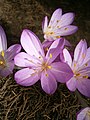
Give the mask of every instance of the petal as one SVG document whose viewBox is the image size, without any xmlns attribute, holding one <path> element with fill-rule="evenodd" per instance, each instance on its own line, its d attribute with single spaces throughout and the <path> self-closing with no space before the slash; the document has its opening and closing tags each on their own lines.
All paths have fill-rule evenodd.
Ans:
<svg viewBox="0 0 90 120">
<path fill-rule="evenodd" d="M 7 48 L 7 41 L 5 33 L 2 27 L 0 25 L 0 52 L 6 50 Z"/>
<path fill-rule="evenodd" d="M 56 9 L 52 15 L 51 20 L 50 18 L 49 26 L 55 25 L 53 24 L 56 22 L 58 21 L 56 20 L 60 20 L 62 14 L 62 10 L 63 9 L 59 8 L 57 9 Z"/>
<path fill-rule="evenodd" d="M 80 92 L 82 94 L 88 97 L 90 97 L 90 79 L 81 79 L 77 80 L 77 88 Z"/>
<path fill-rule="evenodd" d="M 0 67 L 0 75 L 4 77 L 6 77 L 11 74 L 12 74 L 12 72 L 14 68 L 14 61 L 11 61 L 5 64 L 7 65 L 3 68 L 1 69 Z"/>
<path fill-rule="evenodd" d="M 42 23 L 42 27 L 43 33 L 46 31 L 48 24 L 48 17 L 46 16 L 43 21 Z"/>
<path fill-rule="evenodd" d="M 76 79 L 77 78 L 73 77 L 68 81 L 67 80 L 66 84 L 69 90 L 71 91 L 75 91 L 76 89 Z"/>
<path fill-rule="evenodd" d="M 17 83 L 18 84 L 19 84 L 23 86 L 30 86 L 36 83 L 40 78 L 40 77 L 33 69 L 25 68 L 21 70 L 19 70 L 19 71 L 15 73 L 15 79 Z"/>
<path fill-rule="evenodd" d="M 59 62 L 55 62 L 51 64 L 51 69 L 50 69 L 53 74 L 58 82 L 64 83 L 71 79 L 72 76 L 73 78 L 73 73 L 69 66 L 65 63 Z"/>
<path fill-rule="evenodd" d="M 59 36 L 65 36 L 70 35 L 74 33 L 78 30 L 78 27 L 73 25 L 69 25 L 64 27 L 63 27 L 55 30 L 55 32 L 56 34 L 54 35 Z"/>
<path fill-rule="evenodd" d="M 53 42 L 48 51 L 46 55 L 46 59 L 47 59 L 49 63 L 53 62 L 57 56 L 61 53 L 64 46 L 65 41 L 63 40 L 65 39 L 57 39 L 57 40 Z"/>
<path fill-rule="evenodd" d="M 66 48 L 63 50 L 64 60 L 71 68 L 72 63 L 72 59 L 70 54 L 68 50 Z"/>
<path fill-rule="evenodd" d="M 42 45 L 40 41 L 36 35 L 32 32 L 30 30 L 24 29 L 26 30 L 23 30 L 21 37 L 21 43 L 25 51 L 32 56 L 36 56 L 38 59 L 40 56 L 44 56 L 44 53 Z"/>
<path fill-rule="evenodd" d="M 66 46 L 70 46 L 71 47 L 72 46 L 70 42 L 69 41 L 65 39 L 65 44 Z"/>
<path fill-rule="evenodd" d="M 86 116 L 88 116 L 88 114 L 87 114 L 90 109 L 89 107 L 87 107 L 83 109 L 79 112 L 77 116 L 77 120 L 88 120 L 90 119 L 90 116 L 89 117 L 89 119 L 86 119 Z"/>
<path fill-rule="evenodd" d="M 14 59 L 15 65 L 19 66 L 20 67 L 28 67 L 32 65 L 31 61 L 30 63 L 31 58 L 30 55 L 27 54 L 23 52 L 22 52 L 18 54 L 17 54 Z"/>
<path fill-rule="evenodd" d="M 61 16 L 60 22 L 58 22 L 57 26 L 60 26 L 60 28 L 71 24 L 74 20 L 75 15 L 73 14 L 75 13 L 67 13 L 63 15 L 62 14 L 62 18 Z"/>
<path fill-rule="evenodd" d="M 6 50 L 5 55 L 5 59 L 9 61 L 13 59 L 14 59 L 15 55 L 17 55 L 17 53 L 19 53 L 21 49 L 21 45 L 17 44 L 11 46 Z"/>
<path fill-rule="evenodd" d="M 51 73 L 50 71 L 44 72 L 46 71 L 42 72 L 41 79 L 41 84 L 42 88 L 46 93 L 51 94 L 52 94 L 56 91 L 57 87 L 57 83 L 54 77 Z"/>
<path fill-rule="evenodd" d="M 74 61 L 78 62 L 78 63 L 80 66 L 85 58 L 87 49 L 87 44 L 85 40 L 81 40 L 76 47 L 74 53 Z"/>
<path fill-rule="evenodd" d="M 86 55 L 84 61 L 83 59 L 83 64 L 86 64 L 86 62 L 89 66 L 90 64 L 89 65 L 90 59 L 90 47 L 89 47 L 86 52 Z"/>
<path fill-rule="evenodd" d="M 53 42 L 54 41 L 50 41 L 46 40 L 42 43 L 42 45 L 44 49 L 45 51 L 45 49 L 49 49 L 49 48 Z"/>
</svg>

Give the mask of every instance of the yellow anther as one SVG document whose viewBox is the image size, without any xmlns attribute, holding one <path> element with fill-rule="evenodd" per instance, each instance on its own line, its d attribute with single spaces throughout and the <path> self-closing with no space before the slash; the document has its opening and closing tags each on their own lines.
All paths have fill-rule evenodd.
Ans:
<svg viewBox="0 0 90 120">
<path fill-rule="evenodd" d="M 60 26 L 57 26 L 57 28 L 60 28 Z"/>
<path fill-rule="evenodd" d="M 51 28 L 51 26 L 48 26 L 48 28 Z"/>
<path fill-rule="evenodd" d="M 46 48 L 46 51 L 48 51 L 48 48 Z"/>
<path fill-rule="evenodd" d="M 5 63 L 2 61 L 0 61 L 0 64 L 3 65 Z"/>
<path fill-rule="evenodd" d="M 76 67 L 76 63 L 74 63 L 74 67 Z"/>
<path fill-rule="evenodd" d="M 40 59 L 43 57 L 39 56 L 39 60 Z"/>
<path fill-rule="evenodd" d="M 4 58 L 4 51 L 2 51 L 1 54 Z"/>
<path fill-rule="evenodd" d="M 57 39 L 61 37 L 60 36 L 56 36 Z"/>
<path fill-rule="evenodd" d="M 87 79 L 88 77 L 89 76 L 84 76 L 82 77 Z"/>
<path fill-rule="evenodd" d="M 53 32 L 48 33 L 51 34 L 51 35 L 55 33 Z"/>
<path fill-rule="evenodd" d="M 48 74 L 44 74 L 46 75 L 47 78 L 48 76 Z"/>
<path fill-rule="evenodd" d="M 85 66 L 88 66 L 88 63 L 86 63 Z"/>
<path fill-rule="evenodd" d="M 50 69 L 53 67 L 49 66 L 47 67 Z"/>
<path fill-rule="evenodd" d="M 57 24 L 59 21 L 61 20 L 57 20 Z"/>
<path fill-rule="evenodd" d="M 69 29 L 67 28 L 63 29 L 65 30 Z"/>
<path fill-rule="evenodd" d="M 79 73 L 77 73 L 76 76 L 81 76 L 81 74 Z"/>
<path fill-rule="evenodd" d="M 50 52 L 50 58 L 52 58 L 52 54 Z"/>
</svg>

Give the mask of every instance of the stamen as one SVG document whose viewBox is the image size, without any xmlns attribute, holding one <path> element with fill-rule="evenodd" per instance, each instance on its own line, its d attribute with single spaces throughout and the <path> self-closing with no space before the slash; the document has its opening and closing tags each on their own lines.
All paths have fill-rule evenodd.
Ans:
<svg viewBox="0 0 90 120">
<path fill-rule="evenodd" d="M 81 74 L 79 73 L 77 73 L 76 76 L 81 76 Z"/>
<path fill-rule="evenodd" d="M 74 63 L 74 67 L 76 67 L 76 63 Z"/>
<path fill-rule="evenodd" d="M 57 26 L 57 28 L 60 28 L 60 26 Z"/>
<path fill-rule="evenodd" d="M 4 51 L 1 51 L 1 54 L 4 58 Z"/>
<path fill-rule="evenodd" d="M 3 65 L 5 63 L 1 60 L 0 59 L 0 64 Z"/>
<path fill-rule="evenodd" d="M 51 26 L 48 26 L 48 28 L 51 28 Z"/>
<path fill-rule="evenodd" d="M 53 32 L 48 33 L 51 34 L 51 35 L 55 33 Z"/>
<path fill-rule="evenodd" d="M 46 48 L 46 52 L 47 51 L 50 49 Z"/>
<path fill-rule="evenodd" d="M 82 77 L 87 79 L 88 77 L 89 76 L 84 76 Z"/>
<path fill-rule="evenodd" d="M 67 28 L 63 29 L 65 30 L 69 29 Z"/>
<path fill-rule="evenodd" d="M 50 69 L 53 67 L 50 66 L 46 66 Z"/>
<path fill-rule="evenodd" d="M 57 39 L 61 37 L 60 36 L 56 36 Z"/>
<path fill-rule="evenodd" d="M 49 57 L 52 58 L 52 55 L 51 52 Z"/>
<path fill-rule="evenodd" d="M 85 66 L 88 66 L 88 63 L 86 63 Z"/>
<path fill-rule="evenodd" d="M 44 74 L 46 75 L 47 78 L 48 76 L 48 74 Z"/>
<path fill-rule="evenodd" d="M 57 20 L 57 24 L 59 21 L 61 20 Z"/>
</svg>

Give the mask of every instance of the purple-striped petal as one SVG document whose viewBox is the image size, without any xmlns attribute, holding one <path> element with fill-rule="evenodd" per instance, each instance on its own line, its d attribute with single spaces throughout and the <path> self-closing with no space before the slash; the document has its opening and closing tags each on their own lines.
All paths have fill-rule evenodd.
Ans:
<svg viewBox="0 0 90 120">
<path fill-rule="evenodd" d="M 55 30 L 56 36 L 65 36 L 70 35 L 74 33 L 78 30 L 78 27 L 73 25 L 70 25 L 63 27 L 59 29 L 57 29 Z"/>
<path fill-rule="evenodd" d="M 0 66 L 0 74 L 2 77 L 6 77 L 11 74 L 12 74 L 12 72 L 14 68 L 14 61 L 9 61 L 11 62 L 6 63 L 6 66 L 2 68 Z"/>
<path fill-rule="evenodd" d="M 52 15 L 51 20 L 50 18 L 49 26 L 53 26 L 55 22 L 58 22 L 56 21 L 60 20 L 62 13 L 62 9 L 58 8 L 59 9 L 56 9 Z"/>
<path fill-rule="evenodd" d="M 79 65 L 82 65 L 82 63 L 84 60 L 86 55 L 87 49 L 87 44 L 85 40 L 81 40 L 76 47 L 74 53 L 74 61 L 78 62 Z"/>
<path fill-rule="evenodd" d="M 19 70 L 19 71 L 15 73 L 15 79 L 18 85 L 19 84 L 23 86 L 30 86 L 34 84 L 40 79 L 40 75 L 37 74 L 33 69 L 25 68 L 21 70 Z"/>
<path fill-rule="evenodd" d="M 63 50 L 64 60 L 71 68 L 72 63 L 72 59 L 70 54 L 66 48 Z"/>
<path fill-rule="evenodd" d="M 80 92 L 82 94 L 88 97 L 90 97 L 90 79 L 83 78 L 78 80 L 77 81 L 77 88 Z"/>
<path fill-rule="evenodd" d="M 54 41 L 50 41 L 46 40 L 42 43 L 42 45 L 44 49 L 45 51 L 45 49 L 49 49 L 49 48 Z"/>
<path fill-rule="evenodd" d="M 22 53 L 17 54 L 14 59 L 15 65 L 19 66 L 20 67 L 29 67 L 33 64 L 30 62 L 31 58 L 30 55 L 26 54 L 28 53 L 20 52 Z"/>
<path fill-rule="evenodd" d="M 58 26 L 60 26 L 60 28 L 71 24 L 74 20 L 75 15 L 73 14 L 75 13 L 67 13 L 63 15 L 62 16 L 60 20 L 57 25 Z"/>
<path fill-rule="evenodd" d="M 73 78 L 73 73 L 69 66 L 65 63 L 59 62 L 55 62 L 51 64 L 51 69 L 50 69 L 53 74 L 58 82 L 64 83 L 71 79 L 72 76 Z"/>
<path fill-rule="evenodd" d="M 7 48 L 7 41 L 5 33 L 2 27 L 0 25 L 0 52 L 6 50 Z"/>
<path fill-rule="evenodd" d="M 5 55 L 5 59 L 8 61 L 12 60 L 12 58 L 13 60 L 15 56 L 19 53 L 21 49 L 21 45 L 17 44 L 11 46 L 6 50 Z"/>
<path fill-rule="evenodd" d="M 53 75 L 50 71 L 45 71 L 47 72 L 43 71 L 41 77 L 41 84 L 42 88 L 46 93 L 51 94 L 52 94 L 56 91 L 57 87 L 57 83 Z"/>
<path fill-rule="evenodd" d="M 47 29 L 48 23 L 48 17 L 46 16 L 43 21 L 42 24 L 42 29 L 44 33 L 46 29 Z"/>
<path fill-rule="evenodd" d="M 69 90 L 71 91 L 75 91 L 76 89 L 76 81 L 77 81 L 75 77 L 72 77 L 68 82 L 67 80 L 66 84 Z"/>
<path fill-rule="evenodd" d="M 87 107 L 85 108 L 80 111 L 79 112 L 77 115 L 77 120 L 90 120 L 90 107 Z"/>
<path fill-rule="evenodd" d="M 86 64 L 88 65 L 86 66 L 90 66 L 90 47 L 89 47 L 86 52 L 85 59 L 83 61 L 83 65 Z"/>
<path fill-rule="evenodd" d="M 41 56 L 39 55 L 44 56 L 44 53 L 42 45 L 40 41 L 36 35 L 32 32 L 30 30 L 24 29 L 26 30 L 23 30 L 21 37 L 21 43 L 25 51 L 32 56 L 36 56 L 38 59 L 39 57 Z"/>
<path fill-rule="evenodd" d="M 53 42 L 48 51 L 46 55 L 46 58 L 49 62 L 50 63 L 54 61 L 57 56 L 61 53 L 64 46 L 65 41 L 63 40 L 65 39 L 57 39 L 57 40 Z"/>
</svg>

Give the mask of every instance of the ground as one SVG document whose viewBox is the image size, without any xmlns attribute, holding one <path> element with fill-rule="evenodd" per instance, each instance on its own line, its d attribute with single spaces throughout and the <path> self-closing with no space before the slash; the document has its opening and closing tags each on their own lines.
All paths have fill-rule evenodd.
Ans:
<svg viewBox="0 0 90 120">
<path fill-rule="evenodd" d="M 76 112 L 77 112 L 83 107 L 78 99 L 78 94 L 77 96 L 76 92 L 72 93 L 66 88 L 65 84 L 58 84 L 58 88 L 54 95 L 48 95 L 42 91 L 40 84 L 40 81 L 31 87 L 24 87 L 17 85 L 14 79 L 13 75 L 11 75 L 6 78 L 0 79 L 0 120 L 75 120 L 76 118 Z M 42 21 L 44 17 L 46 15 L 50 17 L 54 10 L 59 7 L 63 9 L 63 13 L 70 12 L 74 12 L 75 14 L 75 20 L 73 24 L 77 25 L 79 28 L 78 32 L 72 35 L 67 37 L 67 39 L 71 42 L 73 47 L 72 48 L 81 40 L 79 39 L 86 39 L 88 43 L 88 46 L 90 46 L 90 31 L 89 33 L 90 25 L 90 9 L 89 0 L 0 0 L 0 23 L 3 27 L 6 33 L 8 41 L 8 46 L 15 43 L 20 43 L 20 37 L 21 33 L 24 28 L 28 28 L 37 34 L 41 40 L 42 42 L 43 40 L 43 35 L 41 27 Z M 86 103 L 90 106 L 90 99 L 83 96 L 82 96 Z"/>
</svg>

